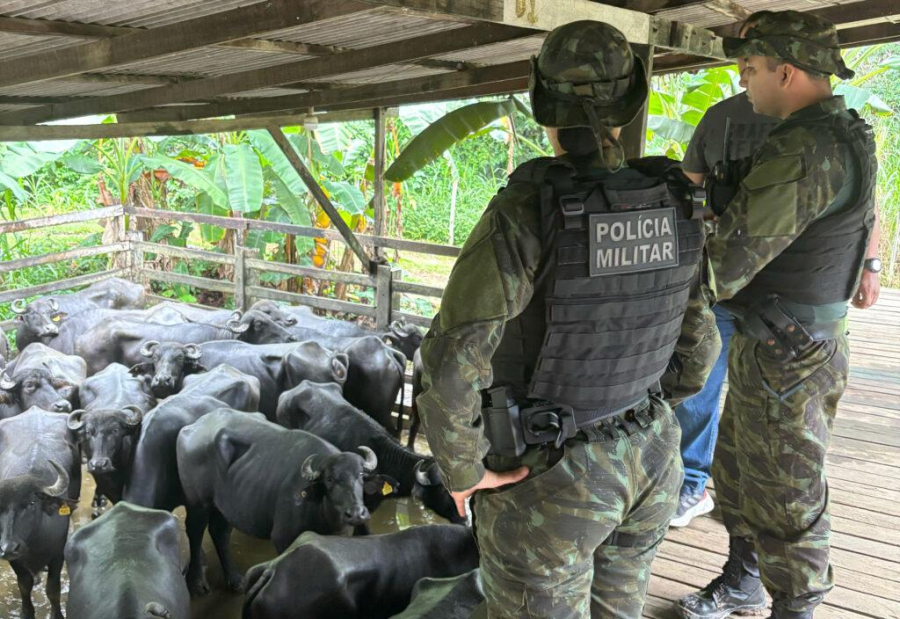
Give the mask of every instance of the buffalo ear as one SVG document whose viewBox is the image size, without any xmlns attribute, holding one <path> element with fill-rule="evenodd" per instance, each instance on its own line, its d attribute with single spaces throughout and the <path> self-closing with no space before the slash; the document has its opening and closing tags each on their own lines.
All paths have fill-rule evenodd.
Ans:
<svg viewBox="0 0 900 619">
<path fill-rule="evenodd" d="M 79 501 L 64 496 L 58 497 L 50 497 L 40 492 L 41 507 L 44 513 L 49 516 L 64 515 L 69 515 L 78 507 Z"/>
<path fill-rule="evenodd" d="M 184 368 L 184 373 L 203 373 L 208 372 L 207 367 L 202 364 L 199 360 L 191 359 L 187 359 Z"/>
<path fill-rule="evenodd" d="M 145 363 L 140 363 L 133 366 L 129 369 L 129 373 L 133 376 L 140 377 L 149 375 L 153 373 L 155 369 L 153 362 L 143 362 Z"/>
</svg>

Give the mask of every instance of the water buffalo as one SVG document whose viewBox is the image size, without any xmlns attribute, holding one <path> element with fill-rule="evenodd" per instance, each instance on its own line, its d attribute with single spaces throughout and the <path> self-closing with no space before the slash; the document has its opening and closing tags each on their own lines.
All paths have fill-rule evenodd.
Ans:
<svg viewBox="0 0 900 619">
<path fill-rule="evenodd" d="M 265 313 L 286 327 L 298 327 L 315 330 L 326 335 L 346 337 L 378 336 L 391 347 L 403 353 L 407 359 L 411 359 L 416 350 L 420 347 L 424 334 L 419 328 L 413 325 L 408 325 L 401 321 L 393 321 L 386 330 L 377 330 L 367 329 L 354 322 L 317 317 L 309 308 L 301 306 L 286 306 L 270 300 L 262 300 L 256 302 L 251 308 Z"/>
<path fill-rule="evenodd" d="M 346 401 L 336 386 L 305 381 L 280 397 L 276 415 L 279 423 L 285 427 L 305 430 L 323 438 L 343 450 L 362 444 L 372 449 L 380 461 L 379 471 L 396 479 L 400 486 L 396 496 L 408 496 L 412 495 L 437 514 L 453 522 L 466 522 L 458 514 L 452 499 L 440 480 L 438 468 L 433 459 L 416 453 L 401 445 L 379 424 Z"/>
<path fill-rule="evenodd" d="M 448 578 L 474 570 L 478 564 L 478 551 L 471 531 L 459 525 L 425 525 L 390 534 L 350 538 L 325 536 L 305 532 L 279 557 L 249 569 L 246 579 L 246 593 L 243 614 L 244 619 L 273 619 L 285 617 L 301 617 L 305 619 L 386 619 L 403 610 L 409 605 L 415 583 L 422 578 Z"/>
<path fill-rule="evenodd" d="M 270 320 L 260 320 L 253 315 L 263 316 L 255 312 L 248 312 L 242 316 L 237 315 L 223 326 L 192 322 L 170 325 L 165 325 L 127 320 L 109 320 L 97 325 L 76 339 L 75 350 L 87 362 L 89 375 L 98 372 L 111 363 L 120 363 L 130 367 L 141 363 L 146 359 L 142 351 L 146 341 L 169 341 L 187 344 L 197 344 L 208 341 L 237 339 L 253 343 L 283 342 L 294 339 L 285 329 Z"/>
<path fill-rule="evenodd" d="M 59 335 L 59 326 L 66 318 L 91 309 L 111 309 L 140 308 L 145 300 L 143 286 L 116 278 L 94 284 L 83 290 L 70 294 L 46 296 L 27 303 L 22 299 L 15 300 L 10 307 L 17 316 L 17 327 L 16 342 L 18 350 L 22 350 L 31 343 L 38 342 L 45 343 Z"/>
<path fill-rule="evenodd" d="M 181 392 L 166 399 L 144 416 L 140 435 L 134 450 L 132 465 L 126 476 L 123 500 L 150 508 L 171 510 L 185 503 L 176 463 L 176 443 L 179 431 L 213 410 L 225 407 L 243 411 L 257 411 L 259 403 L 259 383 L 257 379 L 246 375 L 227 365 L 221 365 L 209 372 L 188 377 Z"/>
<path fill-rule="evenodd" d="M 15 376 L 11 377 L 6 373 L 0 373 L 0 419 L 10 418 L 34 406 L 57 412 L 69 413 L 72 409 L 69 399 L 73 389 L 77 392 L 77 388 L 65 381 L 54 379 L 49 370 L 43 369 L 27 369 L 17 372 Z"/>
<path fill-rule="evenodd" d="M 184 376 L 205 371 L 223 364 L 228 364 L 246 374 L 256 377 L 260 382 L 260 411 L 274 422 L 279 394 L 306 379 L 316 382 L 334 382 L 342 386 L 347 377 L 349 361 L 347 354 L 331 352 L 315 342 L 284 344 L 255 345 L 233 340 L 204 342 L 200 345 L 171 342 L 145 342 L 140 351 L 149 361 L 132 368 L 136 372 L 146 372 L 152 375 L 151 387 L 158 396 L 166 396 L 180 390 Z"/>
<path fill-rule="evenodd" d="M 29 370 L 48 370 L 53 381 L 68 386 L 59 388 L 61 395 L 70 402 L 73 407 L 79 406 L 79 387 L 86 378 L 86 365 L 83 359 L 74 355 L 65 354 L 39 343 L 33 343 L 27 347 L 13 360 L 8 365 L 6 371 L 8 375 L 14 378 L 21 372 Z"/>
<path fill-rule="evenodd" d="M 423 578 L 416 583 L 409 606 L 401 613 L 390 618 L 393 619 L 472 619 L 474 610 L 485 599 L 479 570 L 476 569 L 460 576 L 449 578 Z"/>
<path fill-rule="evenodd" d="M 66 609 L 68 619 L 190 619 L 190 598 L 181 569 L 181 534 L 176 518 L 168 512 L 149 509 L 122 502 L 98 519 L 78 529 L 70 538 L 64 550 L 70 583 Z"/>
<path fill-rule="evenodd" d="M 64 561 L 63 552 L 69 526 L 69 516 L 77 501 L 80 489 L 80 461 L 76 447 L 67 429 L 65 416 L 36 408 L 32 408 L 17 417 L 0 421 L 0 557 L 8 561 L 16 574 L 22 599 L 22 616 L 26 619 L 34 619 L 35 612 L 31 597 L 36 575 L 45 568 L 48 572 L 46 594 L 51 604 L 53 619 L 63 619 L 60 603 L 60 576 Z"/>
<path fill-rule="evenodd" d="M 187 502 L 187 530 L 191 547 L 191 562 L 188 572 L 188 585 L 193 594 L 202 594 L 208 591 L 200 565 L 201 543 L 207 525 L 219 556 L 229 589 L 240 590 L 241 577 L 231 559 L 229 543 L 231 527 L 258 538 L 271 539 L 278 553 L 286 549 L 300 533 L 311 530 L 325 534 L 347 534 L 370 519 L 363 497 L 365 477 L 375 470 L 377 458 L 367 447 L 359 447 L 361 455 L 341 451 L 321 438 L 300 430 L 288 430 L 268 421 L 261 415 L 245 415 L 224 409 L 208 415 L 181 431 L 177 445 L 178 467 Z"/>
</svg>

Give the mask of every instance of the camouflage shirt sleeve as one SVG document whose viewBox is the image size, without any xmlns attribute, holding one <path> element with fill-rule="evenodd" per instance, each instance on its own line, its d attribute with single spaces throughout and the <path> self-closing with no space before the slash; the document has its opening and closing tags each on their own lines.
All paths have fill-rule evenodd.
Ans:
<svg viewBox="0 0 900 619">
<path fill-rule="evenodd" d="M 535 273 L 540 259 L 539 212 L 537 197 L 532 185 L 517 182 L 507 187 L 494 198 L 471 233 L 452 271 L 442 299 L 441 308 L 421 346 L 423 391 L 416 401 L 427 438 L 447 486 L 452 491 L 462 491 L 477 485 L 484 473 L 483 460 L 489 447 L 481 426 L 481 390 L 489 387 L 493 380 L 491 360 L 502 336 L 505 323 L 523 311 L 532 297 Z"/>
<path fill-rule="evenodd" d="M 840 192 L 847 176 L 840 144 L 828 136 L 816 135 L 813 130 L 799 126 L 770 137 L 756 157 L 753 167 L 742 183 L 738 193 L 718 221 L 717 231 L 707 244 L 717 302 L 730 299 L 749 283 L 763 268 L 786 248 L 815 220 L 824 214 Z"/>
<path fill-rule="evenodd" d="M 707 267 L 705 252 L 703 261 L 691 289 L 691 293 L 674 354 L 665 373 L 661 379 L 662 388 L 668 402 L 673 406 L 698 393 L 703 387 L 721 351 L 721 340 L 716 322 L 715 315 L 711 309 L 713 294 L 706 282 Z"/>
</svg>

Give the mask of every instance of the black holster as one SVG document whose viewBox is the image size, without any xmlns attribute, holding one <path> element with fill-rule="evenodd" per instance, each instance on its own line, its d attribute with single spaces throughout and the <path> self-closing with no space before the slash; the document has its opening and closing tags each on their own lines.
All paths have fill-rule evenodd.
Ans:
<svg viewBox="0 0 900 619">
<path fill-rule="evenodd" d="M 521 409 L 510 395 L 506 387 L 496 387 L 484 393 L 482 413 L 484 424 L 485 434 L 491 445 L 488 454 L 514 458 L 521 457 L 529 445 L 553 444 L 558 450 L 566 440 L 576 436 L 578 429 L 572 408 L 564 405 L 548 404 Z"/>
<path fill-rule="evenodd" d="M 752 166 L 752 158 L 748 157 L 744 159 L 723 161 L 717 162 L 707 177 L 705 185 L 708 206 L 716 216 L 721 216 L 739 191 L 740 185 L 749 172 Z"/>
<path fill-rule="evenodd" d="M 774 294 L 769 296 L 761 303 L 755 305 L 746 312 L 743 317 L 736 321 L 736 328 L 743 334 L 760 341 L 770 355 L 783 361 L 790 361 L 814 342 L 837 337 L 840 333 L 842 321 L 827 325 L 814 325 L 812 331 L 805 326 L 780 303 L 778 295 Z"/>
</svg>

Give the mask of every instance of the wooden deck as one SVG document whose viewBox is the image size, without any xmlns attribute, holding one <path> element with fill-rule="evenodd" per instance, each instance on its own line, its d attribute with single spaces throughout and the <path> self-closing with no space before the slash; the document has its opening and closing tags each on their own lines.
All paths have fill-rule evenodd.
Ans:
<svg viewBox="0 0 900 619">
<path fill-rule="evenodd" d="M 816 619 L 900 619 L 900 290 L 883 290 L 877 304 L 869 310 L 850 310 L 851 374 L 848 388 L 841 401 L 828 460 L 832 521 L 832 559 L 838 585 L 816 613 Z M 719 573 L 727 552 L 727 535 L 716 510 L 709 516 L 694 520 L 689 527 L 670 531 L 653 566 L 653 577 L 644 617 L 656 619 L 674 619 L 673 600 L 706 584 Z"/>
</svg>

